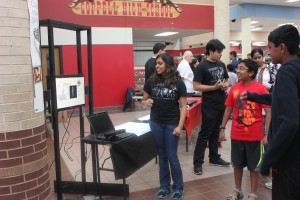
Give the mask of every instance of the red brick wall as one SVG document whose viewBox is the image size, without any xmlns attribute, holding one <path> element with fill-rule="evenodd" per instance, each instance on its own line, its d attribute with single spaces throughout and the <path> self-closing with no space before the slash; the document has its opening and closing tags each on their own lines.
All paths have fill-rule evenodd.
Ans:
<svg viewBox="0 0 300 200">
<path fill-rule="evenodd" d="M 18 200 L 23 199 L 34 199 L 39 200 L 48 199 L 50 194 L 50 187 L 48 167 L 48 163 L 46 139 L 45 125 L 43 125 L 36 128 L 12 132 L 0 133 L 0 200 L 9 200 L 14 199 Z"/>
</svg>

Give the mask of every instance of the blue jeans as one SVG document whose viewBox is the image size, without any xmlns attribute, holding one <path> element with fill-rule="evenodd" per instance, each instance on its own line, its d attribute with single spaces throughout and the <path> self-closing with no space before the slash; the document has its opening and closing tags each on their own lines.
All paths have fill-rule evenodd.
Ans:
<svg viewBox="0 0 300 200">
<path fill-rule="evenodd" d="M 159 171 L 160 185 L 160 189 L 170 189 L 171 178 L 170 175 L 170 168 L 171 170 L 171 174 L 173 181 L 173 190 L 183 190 L 183 179 L 182 172 L 180 164 L 177 153 L 178 148 L 179 136 L 173 135 L 173 131 L 178 125 L 167 125 L 161 124 L 151 121 L 150 122 L 150 126 L 153 137 L 156 145 L 156 149 L 159 157 Z"/>
</svg>

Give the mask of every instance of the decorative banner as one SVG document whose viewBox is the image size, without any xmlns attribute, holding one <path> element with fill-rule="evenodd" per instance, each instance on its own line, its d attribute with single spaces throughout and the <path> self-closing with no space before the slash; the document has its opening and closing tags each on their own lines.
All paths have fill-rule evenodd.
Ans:
<svg viewBox="0 0 300 200">
<path fill-rule="evenodd" d="M 34 107 L 35 113 L 41 112 L 44 111 L 43 89 L 42 81 L 41 68 L 41 63 L 40 42 L 40 38 L 39 21 L 38 4 L 38 0 L 28 0 L 28 4 L 30 19 L 30 37 L 31 57 L 33 69 L 33 76 L 34 90 L 35 88 L 34 95 Z"/>
<path fill-rule="evenodd" d="M 126 0 L 121 1 L 117 0 L 88 0 L 90 1 L 82 0 L 75 0 L 69 4 L 69 6 L 75 14 L 80 15 L 88 15 L 111 16 L 117 16 L 140 17 L 145 17 L 168 18 L 174 18 L 179 17 L 183 10 L 177 5 L 173 3 L 169 0 L 161 3 L 153 2 L 132 1 Z"/>
</svg>

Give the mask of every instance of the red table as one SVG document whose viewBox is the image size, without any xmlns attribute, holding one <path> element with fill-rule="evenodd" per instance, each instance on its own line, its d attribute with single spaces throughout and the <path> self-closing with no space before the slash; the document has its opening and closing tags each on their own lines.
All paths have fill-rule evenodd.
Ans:
<svg viewBox="0 0 300 200">
<path fill-rule="evenodd" d="M 187 113 L 185 125 L 186 133 L 186 150 L 188 153 L 188 136 L 189 138 L 192 134 L 193 127 L 194 128 L 200 124 L 202 118 L 201 111 L 201 105 L 202 101 L 201 97 L 187 97 L 187 100 L 195 100 L 198 102 L 195 102 L 192 106 L 187 109 Z"/>
</svg>

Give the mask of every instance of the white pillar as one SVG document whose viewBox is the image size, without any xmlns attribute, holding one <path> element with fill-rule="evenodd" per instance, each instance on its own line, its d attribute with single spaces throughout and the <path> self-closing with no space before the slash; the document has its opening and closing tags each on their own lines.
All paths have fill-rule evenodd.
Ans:
<svg viewBox="0 0 300 200">
<path fill-rule="evenodd" d="M 242 47 L 242 59 L 243 59 L 247 58 L 247 54 L 251 52 L 251 18 L 242 18 L 241 21 L 242 39 L 241 43 Z"/>
<path fill-rule="evenodd" d="M 229 43 L 230 33 L 229 13 L 229 0 L 214 0 L 214 37 L 215 39 L 219 39 L 225 46 L 221 60 L 227 65 L 230 61 L 229 57 L 230 47 Z"/>
<path fill-rule="evenodd" d="M 33 100 L 35 93 L 34 94 L 33 70 L 30 51 L 30 37 L 28 1 L 22 0 L 15 0 L 11 1 L 1 1 L 0 8 L 1 12 L 0 35 L 0 133 L 0 178 L 1 182 L 0 191 L 0 199 L 29 199 L 50 200 L 50 184 L 49 173 L 45 123 L 44 112 L 35 113 Z"/>
</svg>

